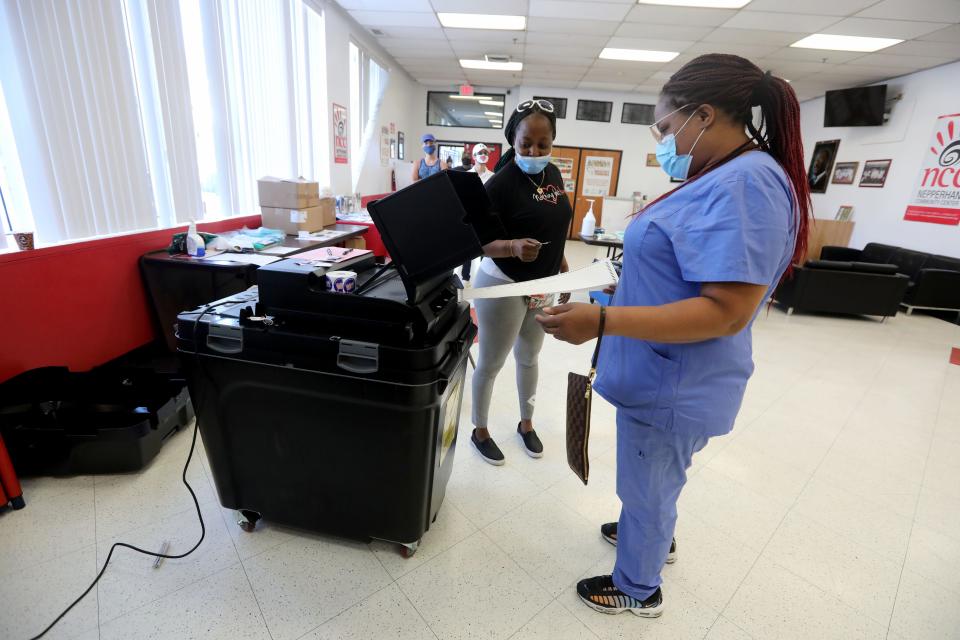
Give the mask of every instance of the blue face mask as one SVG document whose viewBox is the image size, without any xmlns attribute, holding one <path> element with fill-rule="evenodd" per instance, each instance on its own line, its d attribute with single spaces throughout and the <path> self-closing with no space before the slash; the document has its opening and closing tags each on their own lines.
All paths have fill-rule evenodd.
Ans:
<svg viewBox="0 0 960 640">
<path fill-rule="evenodd" d="M 656 157 L 662 169 L 671 177 L 678 180 L 687 180 L 691 163 L 693 150 L 706 129 L 703 128 L 691 148 L 689 153 L 682 155 L 677 154 L 675 134 L 670 134 L 664 137 L 656 146 Z M 692 114 L 676 133 L 681 131 L 695 114 Z"/>
<path fill-rule="evenodd" d="M 436 146 L 432 145 L 425 145 L 423 148 L 424 152 L 428 155 L 432 155 L 434 154 L 436 150 Z"/>
<path fill-rule="evenodd" d="M 515 156 L 515 161 L 518 166 L 524 173 L 533 175 L 542 172 L 550 162 L 551 155 L 539 156 L 524 156 L 517 153 Z"/>
</svg>

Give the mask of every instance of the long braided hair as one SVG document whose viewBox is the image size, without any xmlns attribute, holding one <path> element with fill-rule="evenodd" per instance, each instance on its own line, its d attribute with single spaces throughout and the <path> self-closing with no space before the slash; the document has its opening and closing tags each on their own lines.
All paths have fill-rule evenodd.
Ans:
<svg viewBox="0 0 960 640">
<path fill-rule="evenodd" d="M 668 106 L 690 112 L 700 105 L 709 104 L 742 123 L 758 147 L 771 155 L 782 167 L 792 185 L 797 202 L 797 231 L 792 264 L 800 261 L 806 252 L 807 234 L 811 205 L 809 188 L 803 163 L 803 149 L 801 136 L 799 104 L 794 90 L 786 81 L 760 69 L 746 58 L 728 54 L 707 54 L 698 57 L 686 64 L 671 77 L 661 90 L 661 97 L 668 99 Z M 677 188 L 682 188 L 739 154 L 735 153 L 722 161 L 702 170 Z M 754 124 L 752 107 L 759 107 L 760 113 L 759 127 Z M 675 189 L 653 201 L 656 202 L 672 193 Z"/>
<path fill-rule="evenodd" d="M 494 172 L 499 172 L 503 167 L 507 166 L 513 161 L 516 154 L 514 147 L 513 148 L 517 129 L 520 123 L 526 118 L 534 114 L 539 114 L 544 116 L 549 120 L 552 133 L 552 138 L 555 139 L 557 131 L 556 122 L 557 119 L 555 113 L 546 111 L 540 108 L 538 104 L 534 102 L 526 109 L 520 112 L 519 107 L 528 103 L 522 101 L 512 113 L 505 127 L 504 132 L 505 137 L 510 147 L 508 151 L 501 156 L 494 168 Z"/>
</svg>

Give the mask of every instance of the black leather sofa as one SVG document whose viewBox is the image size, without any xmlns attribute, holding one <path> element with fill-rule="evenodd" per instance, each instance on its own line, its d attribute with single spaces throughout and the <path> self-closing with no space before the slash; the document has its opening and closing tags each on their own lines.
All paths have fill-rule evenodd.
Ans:
<svg viewBox="0 0 960 640">
<path fill-rule="evenodd" d="M 845 247 L 824 246 L 820 256 L 821 260 L 834 260 L 876 264 L 891 264 L 896 265 L 898 273 L 906 275 L 909 279 L 908 286 L 901 304 L 906 307 L 909 315 L 915 309 L 947 311 L 960 311 L 960 259 L 916 251 L 895 246 L 869 242 L 862 251 Z"/>
<path fill-rule="evenodd" d="M 789 315 L 796 311 L 860 315 L 887 316 L 896 315 L 909 283 L 909 277 L 898 273 L 895 265 L 878 264 L 845 260 L 809 260 L 802 266 L 795 266 L 792 276 L 779 284 L 772 297 L 775 301 L 786 308 Z"/>
</svg>

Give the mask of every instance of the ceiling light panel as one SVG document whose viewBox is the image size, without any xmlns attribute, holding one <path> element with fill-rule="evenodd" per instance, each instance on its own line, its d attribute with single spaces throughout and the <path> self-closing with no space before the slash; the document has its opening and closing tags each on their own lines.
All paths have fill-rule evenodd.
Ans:
<svg viewBox="0 0 960 640">
<path fill-rule="evenodd" d="M 798 48 L 860 52 L 874 52 L 899 43 L 903 41 L 902 39 L 855 36 L 818 33 L 799 40 L 790 46 L 794 48 Z"/>
<path fill-rule="evenodd" d="M 437 17 L 442 25 L 447 28 L 503 30 L 523 31 L 526 27 L 526 17 L 517 15 L 458 13 L 437 13 Z"/>
<path fill-rule="evenodd" d="M 602 59 L 640 62 L 656 62 L 663 63 L 671 61 L 679 55 L 679 52 L 636 49 L 628 49 L 605 47 L 598 56 Z"/>
<path fill-rule="evenodd" d="M 513 61 L 507 62 L 491 62 L 486 60 L 468 59 L 460 59 L 460 65 L 465 69 L 487 70 L 498 71 L 521 71 L 523 67 L 522 62 L 517 62 Z"/>
</svg>

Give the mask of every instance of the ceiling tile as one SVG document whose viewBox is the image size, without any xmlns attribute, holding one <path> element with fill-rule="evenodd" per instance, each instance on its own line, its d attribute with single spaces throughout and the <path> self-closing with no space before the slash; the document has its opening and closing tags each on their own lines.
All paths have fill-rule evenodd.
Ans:
<svg viewBox="0 0 960 640">
<path fill-rule="evenodd" d="M 514 44 L 490 43 L 486 44 L 469 41 L 464 42 L 455 42 L 451 45 L 454 52 L 458 58 L 482 58 L 486 55 L 508 55 L 515 59 L 521 59 L 523 56 L 523 44 Z"/>
<path fill-rule="evenodd" d="M 432 13 L 433 9 L 429 0 L 409 0 L 399 3 L 395 0 L 337 0 L 337 4 L 344 9 L 351 12 L 355 11 L 422 12 Z"/>
<path fill-rule="evenodd" d="M 581 81 L 579 84 L 579 88 L 605 91 L 611 91 L 624 92 L 632 90 L 635 84 L 605 82 L 587 81 Z M 611 121 L 615 121 L 615 114 L 611 114 Z"/>
<path fill-rule="evenodd" d="M 350 15 L 359 23 L 366 26 L 395 26 L 418 27 L 441 27 L 434 13 L 393 12 L 383 11 L 351 11 Z"/>
<path fill-rule="evenodd" d="M 918 40 L 912 40 L 884 49 L 882 52 L 895 55 L 909 55 L 943 57 L 951 57 L 956 59 L 960 59 L 960 35 L 959 33 L 957 39 L 951 42 L 930 42 Z"/>
<path fill-rule="evenodd" d="M 920 37 L 918 40 L 927 41 L 951 43 L 955 43 L 960 42 L 960 25 L 955 25 Z"/>
<path fill-rule="evenodd" d="M 395 59 L 402 67 L 419 71 L 425 71 L 433 69 L 437 69 L 447 71 L 451 70 L 460 71 L 460 64 L 453 58 L 424 57 L 408 58 L 403 58 L 397 57 Z"/>
<path fill-rule="evenodd" d="M 630 38 L 652 38 L 694 41 L 699 40 L 709 34 L 714 28 L 709 26 L 689 26 L 653 24 L 634 22 L 623 22 L 617 30 L 614 36 Z"/>
<path fill-rule="evenodd" d="M 770 45 L 764 45 L 706 42 L 699 42 L 687 49 L 686 53 L 697 54 L 722 53 L 741 56 L 749 59 L 767 56 L 779 50 L 781 47 Z"/>
<path fill-rule="evenodd" d="M 763 11 L 841 16 L 851 15 L 877 2 L 874 0 L 752 0 L 745 8 L 746 12 Z"/>
<path fill-rule="evenodd" d="M 823 15 L 791 14 L 765 12 L 761 11 L 741 11 L 722 25 L 726 28 L 772 30 L 810 34 L 818 31 L 840 20 L 837 16 Z"/>
<path fill-rule="evenodd" d="M 582 20 L 562 18 L 551 18 L 535 16 L 531 16 L 528 21 L 528 31 L 538 32 L 603 35 L 611 36 L 618 26 L 617 22 L 597 20 Z"/>
<path fill-rule="evenodd" d="M 462 41 L 512 43 L 517 42 L 523 44 L 525 37 L 525 33 L 518 31 L 486 30 L 458 29 L 450 29 L 446 28 L 441 30 L 450 42 L 454 43 Z"/>
<path fill-rule="evenodd" d="M 544 57 L 550 57 L 558 66 L 563 64 L 567 56 L 584 58 L 585 57 L 596 58 L 599 54 L 602 48 L 598 46 L 587 46 L 589 47 L 577 46 L 563 47 L 547 45 L 535 45 L 527 44 L 525 50 L 525 54 Z"/>
<path fill-rule="evenodd" d="M 523 80 L 523 85 L 543 87 L 548 89 L 552 88 L 567 89 L 573 89 L 577 88 L 579 84 L 579 80 L 559 80 L 548 78 L 529 77 L 524 73 Z"/>
<path fill-rule="evenodd" d="M 381 26 L 372 27 L 384 32 L 382 36 L 375 36 L 379 38 L 385 38 L 402 39 L 408 42 L 418 42 L 421 40 L 446 40 L 446 35 L 443 29 L 425 29 L 421 27 Z"/>
<path fill-rule="evenodd" d="M 857 17 L 865 17 L 908 20 L 937 21 L 952 23 L 960 22 L 960 3 L 955 0 L 885 0 L 859 12 Z"/>
<path fill-rule="evenodd" d="M 763 70 L 769 70 L 776 76 L 793 80 L 800 77 L 815 73 L 827 71 L 838 67 L 841 65 L 827 64 L 820 62 L 809 62 L 777 60 L 768 58 L 754 59 L 753 62 Z"/>
<path fill-rule="evenodd" d="M 950 25 L 942 23 L 908 21 L 904 20 L 886 20 L 855 17 L 845 19 L 822 30 L 823 33 L 842 35 L 889 38 L 909 40 L 938 30 Z"/>
<path fill-rule="evenodd" d="M 564 57 L 564 61 L 562 65 L 558 64 L 556 55 L 535 54 L 528 51 L 524 54 L 523 63 L 533 63 L 549 65 L 559 68 L 568 65 L 576 67 L 586 66 L 589 67 L 596 61 L 596 56 L 576 57 Z"/>
<path fill-rule="evenodd" d="M 578 18 L 621 22 L 632 7 L 632 5 L 620 3 L 598 2 L 572 2 L 564 0 L 530 0 L 530 16 L 554 18 Z"/>
<path fill-rule="evenodd" d="M 527 32 L 526 37 L 526 41 L 527 45 L 570 45 L 588 47 L 598 47 L 603 48 L 609 39 L 609 36 L 601 35 L 567 34 L 559 33 L 537 32 Z"/>
<path fill-rule="evenodd" d="M 444 77 L 422 76 L 414 75 L 414 78 L 428 89 L 433 89 L 453 87 L 466 82 L 466 78 L 457 76 Z"/>
<path fill-rule="evenodd" d="M 772 31 L 719 27 L 702 40 L 706 42 L 723 43 L 746 43 L 754 45 L 769 45 L 781 47 L 790 45 L 799 39 L 797 33 L 788 31 Z"/>
<path fill-rule="evenodd" d="M 482 4 L 474 0 L 432 0 L 433 9 L 437 12 L 497 14 L 510 15 L 528 15 L 528 0 L 483 0 Z M 406 2 L 399 2 L 392 0 L 393 4 L 405 4 Z"/>
<path fill-rule="evenodd" d="M 379 44 L 392 52 L 399 51 L 402 58 L 405 55 L 409 56 L 414 51 L 418 53 L 426 52 L 435 53 L 445 53 L 452 56 L 452 50 L 449 44 L 446 40 L 423 40 L 412 45 L 410 40 L 398 38 L 388 38 L 384 37 L 378 39 Z"/>
<path fill-rule="evenodd" d="M 664 83 L 660 81 L 656 83 L 648 79 L 644 84 L 636 86 L 633 91 L 637 94 L 637 99 L 643 103 L 648 104 L 655 104 Z"/>
<path fill-rule="evenodd" d="M 618 37 L 616 36 L 611 38 L 605 46 L 615 48 L 640 49 L 662 51 L 671 51 L 679 53 L 685 51 L 696 43 L 693 41 L 682 41 L 630 38 Z"/>
<path fill-rule="evenodd" d="M 841 64 L 855 59 L 862 56 L 863 52 L 853 52 L 786 47 L 785 47 L 767 56 L 767 57 L 778 60 L 789 61 L 821 62 L 826 62 L 832 64 Z"/>
<path fill-rule="evenodd" d="M 953 58 L 918 56 L 899 56 L 881 52 L 866 55 L 850 64 L 855 66 L 859 64 L 875 66 L 881 66 L 889 68 L 891 72 L 897 71 L 889 75 L 900 75 L 905 72 L 929 68 L 954 61 Z"/>
<path fill-rule="evenodd" d="M 719 26 L 728 20 L 736 14 L 736 10 L 695 8 L 647 5 L 636 5 L 625 18 L 629 22 L 635 22 L 655 24 L 690 26 Z"/>
<path fill-rule="evenodd" d="M 590 65 L 582 65 L 578 66 L 570 65 L 564 65 L 559 67 L 555 65 L 536 63 L 525 63 L 523 71 L 542 77 L 553 77 L 577 75 L 582 75 L 589 70 Z"/>
</svg>

